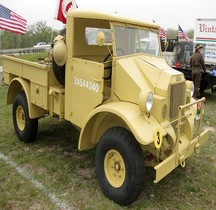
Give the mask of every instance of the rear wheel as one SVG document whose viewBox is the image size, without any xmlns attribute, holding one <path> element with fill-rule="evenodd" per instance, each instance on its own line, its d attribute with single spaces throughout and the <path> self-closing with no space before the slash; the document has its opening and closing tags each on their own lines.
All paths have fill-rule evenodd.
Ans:
<svg viewBox="0 0 216 210">
<path fill-rule="evenodd" d="M 109 198 L 121 205 L 128 205 L 137 199 L 141 192 L 143 188 L 144 182 L 144 161 L 141 147 L 132 134 L 127 130 L 123 128 L 119 127 L 113 127 L 106 131 L 101 138 L 96 151 L 96 172 L 98 181 L 101 188 L 104 194 Z"/>
<path fill-rule="evenodd" d="M 34 140 L 37 134 L 38 126 L 38 120 L 37 118 L 33 119 L 30 119 L 29 114 L 28 105 L 26 97 L 24 91 L 20 91 L 15 97 L 13 105 L 13 122 L 15 130 L 17 135 L 20 140 L 26 143 L 30 142 Z"/>
</svg>

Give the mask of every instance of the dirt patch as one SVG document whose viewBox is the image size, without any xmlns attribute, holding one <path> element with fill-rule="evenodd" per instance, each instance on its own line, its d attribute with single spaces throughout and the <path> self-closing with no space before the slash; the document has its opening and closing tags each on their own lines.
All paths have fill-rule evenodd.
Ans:
<svg viewBox="0 0 216 210">
<path fill-rule="evenodd" d="M 89 168 L 85 169 L 78 169 L 78 174 L 84 178 L 87 179 L 91 179 L 89 180 L 96 178 L 96 176 L 94 168 Z"/>
<path fill-rule="evenodd" d="M 204 130 L 208 129 L 212 132 L 215 132 L 216 130 L 216 128 L 214 127 L 212 127 L 205 125 L 203 127 Z"/>
</svg>

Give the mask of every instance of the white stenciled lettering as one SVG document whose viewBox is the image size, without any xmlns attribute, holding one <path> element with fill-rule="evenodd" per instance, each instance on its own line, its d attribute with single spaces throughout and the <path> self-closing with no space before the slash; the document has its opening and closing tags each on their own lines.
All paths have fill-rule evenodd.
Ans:
<svg viewBox="0 0 216 210">
<path fill-rule="evenodd" d="M 99 85 L 96 83 L 92 83 L 94 82 L 89 81 L 76 77 L 74 77 L 74 85 L 77 86 L 85 88 L 89 90 L 97 93 L 98 91 L 99 93 Z"/>
</svg>

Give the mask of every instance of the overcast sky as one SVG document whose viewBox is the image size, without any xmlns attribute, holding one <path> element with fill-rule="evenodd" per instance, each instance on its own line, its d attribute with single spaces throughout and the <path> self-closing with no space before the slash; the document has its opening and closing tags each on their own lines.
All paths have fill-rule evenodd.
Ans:
<svg viewBox="0 0 216 210">
<path fill-rule="evenodd" d="M 177 28 L 178 24 L 184 29 L 182 30 L 187 30 L 194 27 L 194 20 L 197 18 L 216 18 L 216 0 L 206 0 L 202 1 L 194 0 L 129 0 L 76 0 L 79 8 L 87 9 L 91 9 L 109 12 L 113 13 L 116 12 L 119 14 L 131 17 L 140 18 L 146 21 L 150 21 L 154 20 L 162 27 L 166 29 L 169 28 Z M 33 24 L 41 20 L 45 21 L 49 26 L 60 29 L 64 26 L 59 21 L 53 20 L 56 7 L 57 0 L 0 0 L 0 4 L 7 7 L 22 16 L 26 19 L 28 24 Z"/>
</svg>

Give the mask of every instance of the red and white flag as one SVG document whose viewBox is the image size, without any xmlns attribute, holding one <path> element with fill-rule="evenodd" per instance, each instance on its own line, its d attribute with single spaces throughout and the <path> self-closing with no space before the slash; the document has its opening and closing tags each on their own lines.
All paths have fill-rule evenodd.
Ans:
<svg viewBox="0 0 216 210">
<path fill-rule="evenodd" d="M 165 29 L 160 27 L 159 30 L 159 35 L 162 40 L 166 40 L 167 33 L 166 33 Z M 153 22 L 155 23 L 154 19 Z"/>
<path fill-rule="evenodd" d="M 166 36 L 167 34 L 165 30 L 166 29 L 164 29 L 160 27 L 159 30 L 159 35 L 162 40 L 166 40 Z"/>
<path fill-rule="evenodd" d="M 78 8 L 78 6 L 75 0 L 58 0 L 57 3 L 56 9 L 55 18 L 56 19 L 60 21 L 65 24 L 66 23 L 66 19 L 67 13 L 70 8 L 74 9 Z"/>
<path fill-rule="evenodd" d="M 26 30 L 26 26 L 27 22 L 24 18 L 7 8 L 0 4 L 0 29 L 1 29 L 13 32 L 19 34 L 25 34 Z"/>
</svg>

